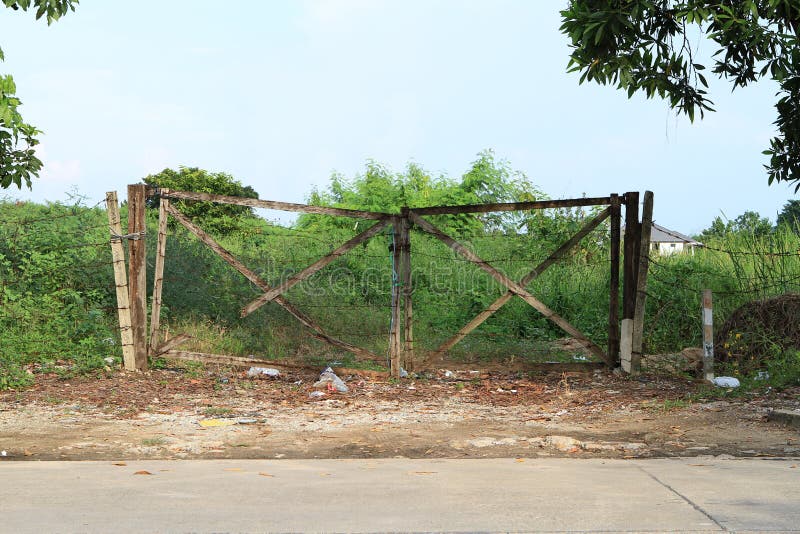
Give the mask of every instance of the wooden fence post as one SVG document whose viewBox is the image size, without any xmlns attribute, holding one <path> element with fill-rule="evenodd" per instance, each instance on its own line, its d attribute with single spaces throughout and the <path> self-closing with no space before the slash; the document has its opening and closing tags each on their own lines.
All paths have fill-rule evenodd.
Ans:
<svg viewBox="0 0 800 534">
<path fill-rule="evenodd" d="M 625 210 L 625 223 L 623 263 L 623 309 L 621 325 L 620 364 L 624 372 L 631 372 L 631 359 L 633 324 L 636 300 L 636 273 L 638 262 L 637 252 L 639 240 L 639 192 L 626 192 L 624 196 Z"/>
<path fill-rule="evenodd" d="M 146 290 L 146 239 L 145 208 L 146 186 L 142 184 L 128 185 L 128 205 L 129 281 L 131 320 L 133 336 L 135 368 L 140 371 L 147 370 L 147 339 Z"/>
<path fill-rule="evenodd" d="M 623 319 L 633 319 L 635 311 L 636 287 L 636 276 L 638 261 L 637 252 L 640 238 L 639 229 L 639 192 L 628 192 L 624 195 L 626 211 L 625 216 L 623 282 Z"/>
<path fill-rule="evenodd" d="M 169 199 L 165 198 L 161 198 L 159 204 L 159 220 L 157 246 L 155 265 L 150 328 L 150 335 L 148 347 L 148 356 L 153 357 L 159 346 L 160 340 L 160 313 L 162 301 L 163 281 L 167 235 L 167 228 Z"/>
<path fill-rule="evenodd" d="M 611 360 L 619 365 L 620 339 L 619 305 L 620 237 L 621 207 L 619 195 L 611 194 L 610 219 L 610 278 L 609 311 L 608 354 Z"/>
<path fill-rule="evenodd" d="M 652 191 L 645 191 L 640 234 L 640 241 L 638 253 L 639 259 L 637 270 L 636 298 L 632 337 L 631 369 L 631 373 L 638 373 L 641 369 L 641 361 L 643 346 L 643 334 L 648 270 L 649 266 L 650 241 L 652 226 L 653 204 L 653 195 Z"/>
<path fill-rule="evenodd" d="M 712 291 L 708 289 L 703 291 L 702 297 L 703 339 L 703 371 L 705 380 L 709 381 L 713 381 L 714 377 L 714 349 L 713 326 L 713 320 Z"/>
<path fill-rule="evenodd" d="M 400 355 L 401 351 L 400 336 L 400 285 L 398 273 L 401 256 L 399 242 L 400 228 L 400 217 L 394 217 L 392 223 L 392 230 L 393 234 L 392 245 L 391 300 L 391 319 L 389 345 L 390 361 L 390 368 L 391 376 L 395 378 L 400 378 Z"/>
<path fill-rule="evenodd" d="M 413 291 L 412 278 L 410 231 L 410 222 L 408 218 L 408 207 L 403 207 L 400 222 L 400 237 L 399 241 L 401 257 L 399 277 L 402 289 L 404 317 L 403 336 L 402 365 L 406 371 L 414 371 L 415 359 L 413 339 L 413 316 L 412 295 Z"/>
<path fill-rule="evenodd" d="M 127 277 L 124 248 L 122 244 L 122 232 L 118 200 L 116 191 L 106 192 L 106 201 L 111 239 L 112 260 L 115 280 L 117 303 L 123 359 L 123 363 L 126 370 L 136 370 L 133 338 Z"/>
</svg>

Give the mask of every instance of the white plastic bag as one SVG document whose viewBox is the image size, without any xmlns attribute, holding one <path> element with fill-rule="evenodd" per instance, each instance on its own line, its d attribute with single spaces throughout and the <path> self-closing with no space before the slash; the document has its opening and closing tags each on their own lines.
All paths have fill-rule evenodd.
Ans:
<svg viewBox="0 0 800 534">
<path fill-rule="evenodd" d="M 728 388 L 735 388 L 740 386 L 740 383 L 738 379 L 733 377 L 729 377 L 721 376 L 722 377 L 717 377 L 712 380 L 713 384 L 719 387 Z"/>
</svg>

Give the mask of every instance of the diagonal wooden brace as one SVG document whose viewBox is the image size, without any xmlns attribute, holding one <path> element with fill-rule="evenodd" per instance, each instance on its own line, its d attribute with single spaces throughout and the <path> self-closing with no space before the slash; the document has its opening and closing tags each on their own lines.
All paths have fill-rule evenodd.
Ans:
<svg viewBox="0 0 800 534">
<path fill-rule="evenodd" d="M 558 261 L 571 249 L 575 246 L 587 235 L 601 224 L 610 214 L 610 208 L 606 208 L 583 226 L 580 230 L 537 266 L 520 280 L 519 285 L 525 287 L 552 265 Z M 514 292 L 509 290 L 481 312 L 454 335 L 443 343 L 426 359 L 425 364 L 449 350 L 513 298 Z"/>
<path fill-rule="evenodd" d="M 354 237 L 330 253 L 277 286 L 271 289 L 245 306 L 241 312 L 241 317 L 246 317 L 263 305 L 289 290 L 293 286 L 311 276 L 358 245 L 370 239 L 376 235 L 381 231 L 389 224 L 390 220 L 388 218 L 377 223 L 365 231 Z"/>
<path fill-rule="evenodd" d="M 184 215 L 170 204 L 166 210 L 182 225 L 250 281 L 264 291 L 272 290 L 271 286 L 238 260 L 228 251 Z M 310 334 L 314 338 L 352 353 L 363 358 L 381 362 L 382 358 L 370 351 L 335 338 L 327 334 L 309 317 L 280 295 L 273 300 L 305 326 L 312 330 Z"/>
<path fill-rule="evenodd" d="M 552 322 L 581 343 L 585 348 L 611 366 L 613 362 L 609 357 L 600 347 L 590 340 L 581 332 L 567 321 L 537 299 L 524 288 L 483 260 L 473 252 L 449 236 L 445 234 L 431 223 L 410 211 L 409 216 L 412 222 L 427 232 L 432 234 L 466 259 L 474 263 L 513 293 L 521 298 Z"/>
</svg>

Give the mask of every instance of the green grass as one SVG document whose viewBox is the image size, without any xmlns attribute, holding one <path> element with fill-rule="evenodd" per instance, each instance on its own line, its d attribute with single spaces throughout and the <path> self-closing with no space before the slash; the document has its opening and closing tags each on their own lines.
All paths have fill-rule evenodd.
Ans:
<svg viewBox="0 0 800 534">
<path fill-rule="evenodd" d="M 241 307 L 262 293 L 192 236 L 177 228 L 170 233 L 167 249 L 162 323 L 171 335 L 184 332 L 195 337 L 180 349 L 278 360 L 291 360 L 322 366 L 338 361 L 340 366 L 382 370 L 387 352 L 392 283 L 388 235 L 382 234 L 344 256 L 288 292 L 285 297 L 332 335 L 374 352 L 378 362 L 357 361 L 351 354 L 309 337 L 307 329 L 273 302 L 242 320 Z M 25 367 L 33 363 L 67 377 L 103 372 L 105 356 L 121 358 L 105 211 L 90 208 L 0 201 L 0 389 L 24 389 L 34 380 Z M 783 229 L 763 239 L 737 233 L 708 243 L 714 250 L 697 250 L 695 254 L 654 257 L 650 267 L 644 339 L 646 354 L 676 353 L 685 347 L 701 345 L 700 302 L 702 289 L 713 290 L 715 327 L 719 328 L 732 311 L 748 301 L 800 290 L 800 237 Z M 415 345 L 420 353 L 433 350 L 506 291 L 474 265 L 455 257 L 448 248 L 429 236 L 412 232 L 414 288 Z M 609 268 L 607 227 L 589 237 L 562 262 L 545 271 L 529 287 L 530 291 L 602 347 L 607 343 Z M 467 363 L 573 361 L 573 354 L 552 349 L 551 342 L 566 335 L 519 298 L 514 298 L 453 349 L 449 357 Z M 241 232 L 216 238 L 270 284 L 275 284 L 317 260 L 355 234 L 352 226 L 332 227 L 323 232 L 279 227 L 256 219 Z M 553 233 L 545 235 L 509 234 L 462 235 L 458 237 L 511 278 L 520 279 L 574 231 L 574 222 L 551 212 Z M 777 351 L 758 370 L 769 370 L 773 387 L 788 387 L 797 381 L 798 360 Z M 180 364 L 191 379 L 206 376 L 202 364 Z M 149 234 L 155 235 L 156 215 L 148 212 Z M 146 240 L 151 260 L 155 256 L 155 239 Z M 153 368 L 167 367 L 165 359 L 155 359 Z"/>
</svg>

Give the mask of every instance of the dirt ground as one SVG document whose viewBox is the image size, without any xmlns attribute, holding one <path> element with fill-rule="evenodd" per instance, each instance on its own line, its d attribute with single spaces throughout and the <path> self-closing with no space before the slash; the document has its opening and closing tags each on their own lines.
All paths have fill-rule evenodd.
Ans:
<svg viewBox="0 0 800 534">
<path fill-rule="evenodd" d="M 684 378 L 624 377 L 602 370 L 536 376 L 456 369 L 445 376 L 444 369 L 426 378 L 395 381 L 368 375 L 343 376 L 351 390 L 346 393 L 326 392 L 320 397 L 310 397 L 316 376 L 311 370 L 286 373 L 277 378 L 248 379 L 244 370 L 210 368 L 161 370 L 140 374 L 116 372 L 102 376 L 60 379 L 54 375 L 37 375 L 33 388 L 0 393 L 0 460 L 93 460 L 209 458 L 518 457 L 559 456 L 620 458 L 718 455 L 800 457 L 800 433 L 766 420 L 769 408 L 800 408 L 800 390 L 735 397 L 724 400 L 703 399 L 699 383 Z"/>
</svg>

